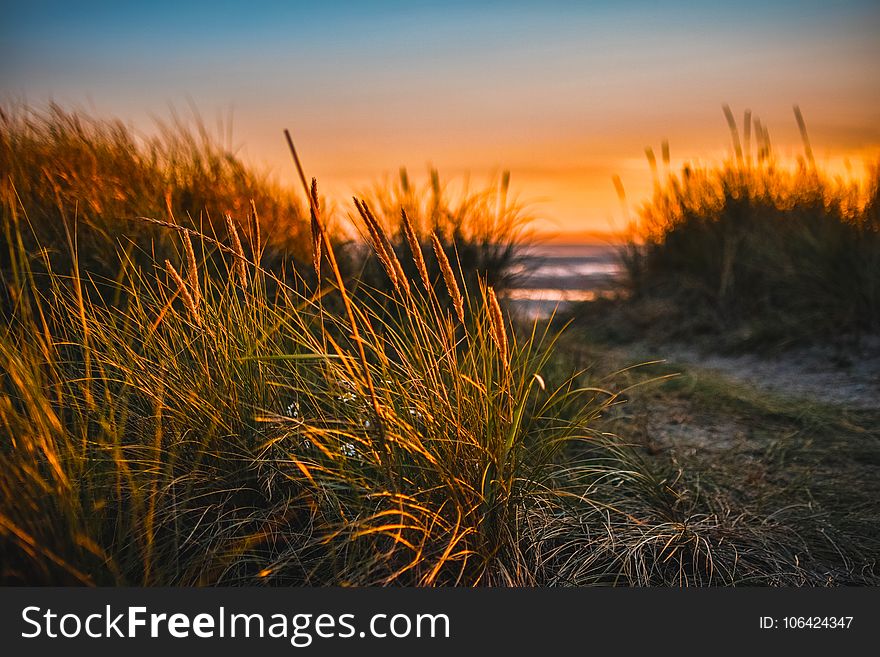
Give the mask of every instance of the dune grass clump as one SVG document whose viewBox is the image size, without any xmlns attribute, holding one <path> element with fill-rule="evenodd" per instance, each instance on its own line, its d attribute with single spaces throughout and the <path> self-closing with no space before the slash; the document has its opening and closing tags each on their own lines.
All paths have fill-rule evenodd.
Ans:
<svg viewBox="0 0 880 657">
<path fill-rule="evenodd" d="M 603 404 L 572 396 L 571 382 L 547 391 L 541 373 L 553 338 L 539 334 L 517 343 L 501 315 L 491 287 L 475 300 L 450 275 L 444 280 L 461 305 L 448 313 L 429 279 L 354 297 L 346 288 L 314 199 L 312 215 L 333 285 L 310 297 L 255 263 L 263 245 L 244 242 L 233 219 L 223 240 L 168 222 L 178 253 L 146 269 L 122 252 L 115 308 L 94 300 L 95 288 L 72 252 L 73 272 L 57 273 L 47 253 L 24 249 L 22 208 L 6 207 L 4 228 L 11 268 L 3 274 L 13 300 L 12 318 L 0 336 L 3 377 L 0 418 L 4 436 L 0 474 L 3 579 L 8 582 L 114 584 L 296 583 L 301 584 L 511 584 L 528 582 L 530 569 L 521 566 L 522 514 L 538 501 L 559 494 L 553 480 L 570 467 L 557 458 L 569 440 L 590 438 L 589 420 Z M 342 296 L 341 310 L 331 312 L 325 303 L 334 295 Z"/>
<path fill-rule="evenodd" d="M 754 557 L 756 539 L 734 527 L 739 522 L 685 508 L 666 474 L 652 472 L 621 439 L 595 431 L 596 420 L 618 396 L 591 385 L 553 356 L 557 336 L 536 329 L 523 333 L 509 325 L 490 285 L 473 298 L 450 270 L 440 277 L 449 297 L 462 299 L 460 310 L 450 309 L 431 278 L 353 296 L 344 284 L 313 193 L 312 212 L 330 282 L 317 295 L 256 265 L 262 245 L 244 240 L 232 219 L 228 236 L 217 240 L 184 225 L 163 222 L 180 248 L 174 256 L 145 269 L 122 252 L 115 307 L 94 299 L 94 286 L 72 253 L 73 271 L 56 273 L 46 253 L 25 250 L 20 212 L 10 207 L 4 227 L 11 266 L 3 275 L 14 302 L 11 321 L 0 330 L 0 423 L 5 438 L 0 449 L 0 577 L 6 583 L 51 584 L 202 585 L 226 584 L 451 585 L 713 584 L 742 581 L 801 582 L 804 574 L 787 561 Z M 778 530 L 765 522 L 756 532 L 764 542 Z M 386 258 L 389 275 L 400 266 Z"/>
<path fill-rule="evenodd" d="M 141 136 L 121 121 L 99 119 L 52 104 L 44 111 L 21 105 L 0 107 L 0 192 L 6 207 L 19 205 L 32 229 L 23 235 L 29 249 L 48 248 L 57 267 L 70 268 L 68 238 L 75 223 L 77 227 L 79 265 L 97 275 L 115 276 L 118 248 L 126 250 L 141 264 L 166 258 L 174 249 L 166 232 L 136 217 L 168 218 L 169 213 L 192 221 L 205 235 L 222 235 L 226 233 L 225 214 L 248 218 L 246 230 L 259 229 L 265 248 L 266 267 L 291 258 L 306 262 L 308 225 L 301 205 L 292 194 L 263 173 L 253 170 L 197 120 L 195 130 L 176 115 L 169 122 L 159 123 L 155 136 Z"/>
<path fill-rule="evenodd" d="M 53 104 L 42 110 L 15 104 L 0 108 L 0 192 L 5 207 L 19 206 L 29 226 L 22 236 L 27 250 L 46 249 L 56 270 L 70 269 L 74 234 L 79 267 L 102 279 L 115 279 L 120 248 L 143 267 L 171 256 L 177 248 L 168 230 L 143 218 L 185 222 L 212 239 L 229 235 L 228 216 L 240 221 L 240 234 L 262 244 L 259 265 L 281 277 L 288 267 L 297 266 L 302 283 L 317 288 L 318 267 L 314 277 L 304 265 L 320 254 L 321 244 L 310 244 L 310 235 L 316 235 L 307 205 L 270 176 L 242 162 L 229 145 L 209 132 L 197 114 L 193 126 L 173 113 L 170 121 L 158 122 L 155 136 L 142 136 L 120 121 L 100 119 Z M 509 176 L 506 172 L 498 184 L 472 193 L 467 187 L 453 194 L 433 170 L 428 186 L 412 186 L 404 169 L 398 183 L 375 187 L 359 202 L 355 222 L 369 212 L 366 228 L 380 224 L 389 240 L 382 250 L 366 249 L 345 229 L 346 219 L 325 215 L 326 228 L 336 249 L 337 264 L 347 282 L 361 281 L 372 287 L 385 288 L 389 283 L 378 260 L 384 251 L 394 250 L 407 278 L 422 275 L 417 263 L 406 257 L 415 238 L 428 255 L 436 236 L 448 257 L 457 259 L 459 281 L 476 296 L 482 279 L 500 291 L 512 285 L 528 218 L 519 204 L 508 198 Z M 439 272 L 432 258 L 421 259 L 435 277 Z M 408 213 L 407 228 L 400 212 Z M 112 294 L 111 283 L 101 293 Z"/>
<path fill-rule="evenodd" d="M 515 326 L 506 318 L 493 281 L 462 265 L 454 224 L 427 224 L 414 204 L 400 203 L 391 226 L 376 199 L 355 199 L 359 225 L 368 242 L 377 284 L 348 276 L 314 182 L 309 183 L 289 141 L 308 205 L 303 257 L 288 268 L 267 266 L 273 243 L 256 200 L 210 225 L 168 201 L 164 180 L 121 199 L 119 209 L 70 218 L 56 214 L 105 200 L 107 168 L 96 179 L 97 191 L 82 180 L 106 151 L 107 135 L 91 141 L 74 138 L 85 164 L 62 158 L 70 173 L 61 202 L 49 182 L 25 176 L 37 168 L 24 158 L 3 180 L 1 281 L 5 297 L 0 346 L 0 581 L 9 584 L 152 585 L 369 585 L 800 584 L 818 581 L 802 564 L 798 535 L 772 519 L 745 517 L 683 489 L 677 476 L 648 464 L 626 440 L 598 431 L 599 419 L 626 394 L 574 367 L 548 326 Z M 135 235 L 150 235 L 150 250 L 90 241 L 99 222 L 127 209 L 137 209 Z M 105 156 L 137 160 L 143 153 L 123 140 Z M 62 219 L 63 243 L 44 232 L 52 216 Z M 484 235 L 485 244 L 504 244 L 510 232 Z M 479 217 L 507 217 L 506 210 L 484 208 Z M 132 189 L 145 169 L 131 165 Z"/>
<path fill-rule="evenodd" d="M 750 147 L 751 116 L 746 112 L 743 144 L 732 115 L 725 107 L 733 136 L 735 157 L 718 166 L 700 167 L 689 165 L 662 181 L 656 174 L 654 196 L 642 206 L 633 241 L 623 251 L 631 298 L 642 304 L 655 330 L 673 337 L 722 334 L 732 346 L 769 348 L 828 339 L 834 336 L 853 336 L 880 331 L 880 223 L 878 219 L 878 170 L 875 166 L 866 182 L 847 180 L 824 173 L 814 160 L 801 114 L 795 110 L 804 140 L 805 152 L 795 168 L 786 168 L 774 157 L 766 127 L 754 121 L 755 148 Z M 668 148 L 663 149 L 668 163 Z"/>
<path fill-rule="evenodd" d="M 365 203 L 389 236 L 388 248 L 397 252 L 406 276 L 410 278 L 421 277 L 428 273 L 432 278 L 440 274 L 439 261 L 423 257 L 441 246 L 446 258 L 457 260 L 459 281 L 473 295 L 478 294 L 481 281 L 485 281 L 500 293 L 514 287 L 525 260 L 521 248 L 528 240 L 530 218 L 525 207 L 510 195 L 510 174 L 505 170 L 498 180 L 477 191 L 470 191 L 466 182 L 464 188 L 456 192 L 449 184 L 441 182 L 439 171 L 431 169 L 428 181 L 420 186 L 412 182 L 406 169 L 401 169 L 398 180 L 375 186 L 367 193 Z M 417 242 L 423 255 L 414 259 L 407 257 Z M 376 270 L 368 267 L 365 273 L 366 279 L 372 281 Z M 422 271 L 421 266 L 426 264 L 430 271 Z"/>
</svg>

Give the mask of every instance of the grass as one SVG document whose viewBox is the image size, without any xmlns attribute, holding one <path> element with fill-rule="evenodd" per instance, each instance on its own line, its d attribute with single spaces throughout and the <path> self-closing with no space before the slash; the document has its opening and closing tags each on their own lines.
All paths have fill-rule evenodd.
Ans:
<svg viewBox="0 0 880 657">
<path fill-rule="evenodd" d="M 656 177 L 653 197 L 641 207 L 631 242 L 622 251 L 629 302 L 617 309 L 621 325 L 651 327 L 660 339 L 705 339 L 728 349 L 775 349 L 842 338 L 849 339 L 880 331 L 880 216 L 878 212 L 879 169 L 875 165 L 866 181 L 847 180 L 824 173 L 814 160 L 803 120 L 797 107 L 794 112 L 804 138 L 805 152 L 794 169 L 784 167 L 774 155 L 766 128 L 755 120 L 755 152 L 740 143 L 736 121 L 725 106 L 736 155 L 717 166 L 687 166 L 661 180 L 652 152 L 648 154 Z M 747 111 L 742 132 L 748 134 L 752 120 Z"/>
<path fill-rule="evenodd" d="M 121 263 L 119 306 L 91 302 L 93 292 L 80 273 L 57 274 L 43 261 L 48 280 L 37 284 L 16 225 L 7 225 L 16 302 L 14 318 L 0 339 L 6 381 L 1 416 L 6 435 L 2 467 L 4 579 L 8 582 L 115 584 L 532 584 L 559 580 L 537 547 L 555 541 L 556 521 L 574 508 L 604 524 L 608 506 L 586 496 L 591 481 L 636 476 L 616 467 L 626 453 L 614 440 L 590 429 L 608 400 L 564 375 L 554 387 L 544 375 L 555 339 L 545 332 L 517 339 L 505 322 L 491 288 L 479 299 L 465 297 L 465 321 L 445 310 L 430 286 L 377 291 L 368 302 L 335 287 L 348 311 L 327 313 L 323 296 L 300 295 L 294 283 L 275 282 L 283 292 L 272 300 L 265 298 L 267 272 L 254 266 L 230 235 L 228 246 L 199 235 L 194 252 L 216 249 L 229 254 L 227 269 L 210 270 L 217 259 L 202 254 L 195 272 L 186 269 L 188 246 L 174 262 L 145 273 L 128 260 Z M 576 441 L 589 443 L 590 459 L 561 458 Z M 583 578 L 608 578 L 608 563 Z M 383 313 L 387 305 L 403 306 L 405 313 Z"/>
<path fill-rule="evenodd" d="M 466 244 L 499 244 L 492 233 L 520 216 L 506 206 L 506 184 L 446 222 L 400 199 L 399 191 L 354 203 L 375 273 L 359 277 L 346 270 L 345 247 L 325 215 L 314 179 L 310 186 L 290 141 L 307 200 L 301 212 L 291 191 L 260 187 L 270 208 L 289 208 L 304 251 L 291 266 L 275 267 L 271 249 L 282 248 L 256 197 L 240 215 L 223 206 L 248 187 L 218 187 L 218 214 L 176 205 L 197 177 L 220 162 L 236 171 L 233 161 L 184 138 L 182 170 L 167 162 L 172 142 L 153 142 L 151 164 L 124 132 L 53 110 L 53 117 L 34 123 L 7 115 L 2 208 L 4 315 L 0 336 L 0 579 L 7 584 L 143 585 L 657 585 L 818 584 L 853 581 L 858 556 L 822 557 L 823 570 L 804 552 L 805 538 L 784 514 L 724 494 L 705 495 L 669 461 L 647 456 L 626 412 L 639 376 L 628 370 L 604 376 L 551 325 L 515 326 L 506 317 L 491 283 L 460 258 Z M 477 233 L 456 233 L 456 217 L 482 216 Z M 100 205 L 119 194 L 119 207 Z M 234 180 L 258 180 L 245 170 Z"/>
<path fill-rule="evenodd" d="M 626 277 L 618 296 L 577 305 L 570 313 L 575 326 L 567 347 L 573 359 L 608 372 L 684 350 L 688 362 L 656 362 L 620 373 L 614 386 L 621 393 L 596 428 L 625 438 L 638 454 L 639 471 L 668 487 L 658 504 L 666 523 L 687 528 L 693 544 L 708 541 L 688 556 L 712 561 L 717 573 L 735 560 L 745 583 L 769 581 L 750 559 L 759 559 L 780 577 L 770 582 L 821 585 L 876 585 L 878 580 L 877 487 L 880 458 L 880 414 L 834 394 L 835 403 L 825 402 L 823 391 L 791 393 L 794 374 L 782 374 L 774 387 L 754 384 L 755 375 L 722 374 L 700 366 L 707 353 L 750 351 L 796 359 L 800 353 L 834 368 L 829 357 L 852 366 L 860 341 L 880 332 L 880 225 L 877 214 L 878 168 L 863 182 L 830 177 L 815 164 L 802 115 L 794 110 L 804 141 L 804 155 L 795 168 L 785 168 L 773 154 L 766 128 L 746 113 L 744 135 L 754 126 L 755 150 L 740 142 L 740 128 L 726 107 L 735 156 L 719 165 L 686 167 L 661 179 L 653 153 L 647 152 L 655 176 L 654 195 L 642 205 L 630 239 L 621 252 Z M 675 565 L 686 582 L 700 567 Z M 737 539 L 737 557 L 724 551 L 729 536 Z M 669 171 L 668 145 L 663 147 L 664 170 Z"/>
<path fill-rule="evenodd" d="M 72 267 L 70 236 L 77 236 L 77 265 L 97 278 L 115 278 L 120 250 L 142 267 L 174 256 L 177 246 L 168 231 L 143 217 L 166 220 L 175 217 L 213 239 L 227 235 L 227 214 L 241 223 L 243 233 L 262 244 L 259 265 L 281 277 L 293 265 L 304 283 L 318 287 L 310 265 L 313 259 L 308 203 L 303 204 L 295 194 L 266 173 L 249 166 L 208 131 L 196 114 L 194 127 L 175 114 L 170 122 L 159 123 L 155 136 L 141 136 L 123 122 L 96 118 L 52 104 L 45 111 L 18 104 L 0 108 L 0 193 L 6 206 L 18 206 L 29 225 L 22 235 L 30 252 L 46 248 L 53 266 L 62 271 Z M 386 230 L 407 276 L 418 275 L 406 254 L 409 246 L 402 227 L 401 210 L 405 210 L 423 250 L 430 253 L 432 235 L 436 235 L 448 256 L 458 258 L 461 282 L 477 295 L 480 279 L 500 290 L 510 286 L 528 218 L 519 204 L 508 198 L 509 175 L 483 190 L 452 193 L 434 170 L 425 188 L 412 186 L 404 169 L 399 183 L 371 189 L 362 200 Z M 372 249 L 364 249 L 361 241 L 350 239 L 346 218 L 324 214 L 341 274 L 355 288 L 358 281 L 374 287 L 385 287 L 388 283 Z M 440 273 L 430 258 L 431 275 Z M 108 284 L 103 294 L 112 294 L 113 284 Z M 8 267 L 3 249 L 0 266 Z"/>
<path fill-rule="evenodd" d="M 629 369 L 615 378 L 626 403 L 615 404 L 596 426 L 599 430 L 626 437 L 639 456 L 643 470 L 674 488 L 666 513 L 704 537 L 735 536 L 741 551 L 744 544 L 751 548 L 739 553 L 741 575 L 752 570 L 742 560 L 756 557 L 773 563 L 782 575 L 776 583 L 822 585 L 877 585 L 880 544 L 876 521 L 877 469 L 880 465 L 880 414 L 871 409 L 850 409 L 812 399 L 756 389 L 711 370 L 674 361 L 655 363 Z M 561 345 L 597 371 L 611 370 L 645 358 L 631 349 L 590 343 L 572 333 Z M 723 548 L 705 551 L 721 568 L 725 562 Z M 700 521 L 711 517 L 708 527 Z"/>
<path fill-rule="evenodd" d="M 471 192 L 467 186 L 457 194 L 442 182 L 438 170 L 430 169 L 428 182 L 421 188 L 411 183 L 406 169 L 400 169 L 399 180 L 375 185 L 368 195 L 369 205 L 377 210 L 378 220 L 388 233 L 391 246 L 401 260 L 404 271 L 411 278 L 420 275 L 410 258 L 404 255 L 410 252 L 414 239 L 426 255 L 433 250 L 432 235 L 436 237 L 447 256 L 458 261 L 463 277 L 460 282 L 472 293 L 478 293 L 481 280 L 501 292 L 516 286 L 525 262 L 520 248 L 529 238 L 530 215 L 509 193 L 510 175 L 507 170 L 502 173 L 499 180 L 488 185 L 483 189 Z M 432 279 L 440 273 L 432 258 L 425 258 Z M 375 282 L 366 271 L 365 281 Z"/>
<path fill-rule="evenodd" d="M 20 207 L 31 228 L 21 234 L 29 250 L 48 248 L 54 264 L 64 269 L 71 267 L 68 237 L 75 222 L 80 267 L 93 273 L 114 277 L 120 248 L 141 265 L 170 256 L 175 248 L 166 231 L 136 218 L 142 216 L 167 219 L 169 214 L 189 220 L 208 236 L 224 235 L 226 213 L 251 223 L 259 221 L 266 267 L 273 267 L 288 258 L 308 263 L 308 218 L 296 196 L 265 175 L 245 165 L 237 156 L 219 144 L 199 122 L 193 131 L 180 117 L 159 126 L 158 135 L 144 138 L 121 122 L 94 118 L 53 105 L 42 111 L 25 106 L 14 105 L 0 108 L 0 168 L 4 173 L 0 185 L 4 205 Z"/>
</svg>

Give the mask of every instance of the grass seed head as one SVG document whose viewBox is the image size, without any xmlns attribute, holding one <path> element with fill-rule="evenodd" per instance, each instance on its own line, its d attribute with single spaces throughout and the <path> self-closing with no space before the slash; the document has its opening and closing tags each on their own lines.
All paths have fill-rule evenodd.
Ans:
<svg viewBox="0 0 880 657">
<path fill-rule="evenodd" d="M 409 293 L 409 284 L 397 258 L 392 245 L 384 230 L 366 203 L 355 198 L 355 204 L 367 227 L 375 252 L 393 285 L 398 290 L 404 289 Z"/>
<path fill-rule="evenodd" d="M 507 363 L 509 355 L 509 345 L 502 312 L 494 290 L 490 285 L 487 289 L 487 303 L 490 320 L 490 333 L 495 343 L 504 362 Z"/>
<path fill-rule="evenodd" d="M 443 248 L 442 244 L 436 234 L 432 232 L 432 241 L 434 252 L 441 270 L 447 290 L 452 300 L 456 315 L 461 323 L 464 324 L 464 302 L 453 270 Z"/>
<path fill-rule="evenodd" d="M 262 250 L 261 235 L 259 221 L 259 217 L 254 200 L 250 198 L 251 216 L 251 243 L 253 257 L 255 262 L 259 263 Z"/>
<path fill-rule="evenodd" d="M 201 318 L 193 296 L 187 288 L 187 284 L 171 263 L 167 258 L 165 264 L 166 270 L 171 278 L 174 280 L 178 287 L 179 293 L 183 301 L 185 306 L 191 315 L 197 326 L 201 326 Z"/>
<path fill-rule="evenodd" d="M 311 200 L 310 207 L 310 227 L 312 243 L 312 249 L 313 265 L 319 282 L 321 275 L 322 241 L 322 228 L 318 218 L 319 204 L 316 178 L 312 178 L 310 193 Z"/>
<path fill-rule="evenodd" d="M 191 239 L 188 232 L 183 231 L 183 239 L 187 260 L 187 276 L 189 283 L 189 287 L 193 297 L 195 307 L 198 309 L 201 301 L 201 294 L 198 276 L 198 272 L 197 263 Z"/>
<path fill-rule="evenodd" d="M 248 285 L 247 278 L 246 260 L 242 244 L 233 220 L 230 214 L 226 214 L 227 227 L 235 254 L 235 268 L 240 284 L 243 289 L 247 289 Z"/>
</svg>

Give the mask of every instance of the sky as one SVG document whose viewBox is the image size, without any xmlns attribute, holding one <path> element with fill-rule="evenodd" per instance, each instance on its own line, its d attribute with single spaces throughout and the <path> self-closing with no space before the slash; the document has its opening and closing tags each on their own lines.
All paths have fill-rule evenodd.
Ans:
<svg viewBox="0 0 880 657">
<path fill-rule="evenodd" d="M 619 174 L 634 206 L 651 191 L 645 148 L 669 140 L 674 168 L 687 160 L 715 161 L 731 149 L 721 105 L 728 103 L 739 117 L 747 107 L 769 127 L 775 150 L 782 156 L 796 156 L 801 147 L 791 105 L 801 106 L 817 160 L 840 172 L 847 161 L 856 170 L 880 150 L 880 1 L 721 2 L 419 2 L 183 2 L 4 1 L 0 27 L 0 102 L 26 102 L 40 107 L 50 100 L 104 117 L 119 117 L 145 134 L 174 111 L 191 118 L 194 106 L 210 129 L 219 122 L 232 129 L 231 145 L 248 163 L 267 168 L 289 185 L 295 181 L 282 131 L 290 128 L 308 175 L 317 177 L 323 191 L 340 200 L 406 168 L 415 180 L 436 166 L 443 179 L 469 180 L 474 187 L 509 169 L 512 188 L 538 219 L 536 229 L 566 239 L 582 232 L 620 230 L 625 222 L 611 179 Z"/>
</svg>

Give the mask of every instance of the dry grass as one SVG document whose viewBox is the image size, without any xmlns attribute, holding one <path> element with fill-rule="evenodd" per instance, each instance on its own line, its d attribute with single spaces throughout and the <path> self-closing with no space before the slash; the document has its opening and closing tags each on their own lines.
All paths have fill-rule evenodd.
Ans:
<svg viewBox="0 0 880 657">
<path fill-rule="evenodd" d="M 32 251 L 38 244 L 52 251 L 54 265 L 64 268 L 70 267 L 65 231 L 77 226 L 80 266 L 96 275 L 115 277 L 118 249 L 123 248 L 142 265 L 174 256 L 178 245 L 163 231 L 133 218 L 137 216 L 179 218 L 213 238 L 226 232 L 226 214 L 242 219 L 255 207 L 260 207 L 258 232 L 266 252 L 265 266 L 273 268 L 289 258 L 305 263 L 310 256 L 307 239 L 308 225 L 300 201 L 267 175 L 249 167 L 218 142 L 197 122 L 194 128 L 178 118 L 159 126 L 155 137 L 143 137 L 121 122 L 97 119 L 53 105 L 43 111 L 24 106 L 0 107 L 0 192 L 4 203 L 19 205 L 33 230 L 24 234 Z"/>
<path fill-rule="evenodd" d="M 803 117 L 796 107 L 795 114 L 804 143 L 804 155 L 794 169 L 783 166 L 772 151 L 766 127 L 755 119 L 756 154 L 751 151 L 751 115 L 746 112 L 743 134 L 748 138 L 744 149 L 733 113 L 725 106 L 736 157 L 717 166 L 687 166 L 661 180 L 651 153 L 655 182 L 654 195 L 640 210 L 633 240 L 623 252 L 634 315 L 650 316 L 659 336 L 667 338 L 692 338 L 706 333 L 734 347 L 775 349 L 792 345 L 880 331 L 880 216 L 878 212 L 878 168 L 874 169 L 867 181 L 845 180 L 822 171 L 815 162 Z"/>
<path fill-rule="evenodd" d="M 259 199 L 241 205 L 250 211 L 247 250 L 233 219 L 222 236 L 167 200 L 166 182 L 119 201 L 166 245 L 160 258 L 120 246 L 98 264 L 85 254 L 81 235 L 95 225 L 72 224 L 67 253 L 42 248 L 38 217 L 100 199 L 90 186 L 70 185 L 59 202 L 32 171 L 13 171 L 3 180 L 5 322 L 0 329 L 0 428 L 0 575 L 5 583 L 169 585 L 259 584 L 412 585 L 505 585 L 801 583 L 804 579 L 780 535 L 734 517 L 682 508 L 680 491 L 652 471 L 625 442 L 596 428 L 621 396 L 572 367 L 568 354 L 554 351 L 558 335 L 536 325 L 515 331 L 506 320 L 491 281 L 473 282 L 455 253 L 459 244 L 431 230 L 434 258 L 424 257 L 426 239 L 411 203 L 396 206 L 410 257 L 405 257 L 368 201 L 355 202 L 391 286 L 370 287 L 347 278 L 318 199 L 289 140 L 310 209 L 311 234 L 301 236 L 321 288 L 306 283 L 307 265 L 281 271 L 260 264 L 271 241 Z M 32 150 L 61 148 L 38 124 L 29 141 L 5 142 L 7 162 L 38 162 Z M 101 138 L 72 122 L 76 148 L 89 162 L 105 157 Z M 99 190 L 112 188 L 110 168 L 72 167 L 76 181 L 92 170 Z M 505 185 L 491 217 L 510 217 Z M 418 277 L 425 286 L 403 284 Z"/>
</svg>

